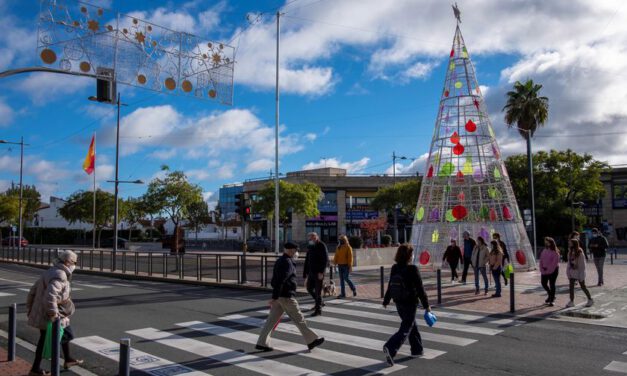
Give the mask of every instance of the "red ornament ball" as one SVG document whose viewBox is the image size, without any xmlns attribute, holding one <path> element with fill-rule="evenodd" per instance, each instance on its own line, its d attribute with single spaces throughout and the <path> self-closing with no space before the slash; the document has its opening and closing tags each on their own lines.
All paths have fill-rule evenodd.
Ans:
<svg viewBox="0 0 627 376">
<path fill-rule="evenodd" d="M 425 250 L 420 254 L 419 261 L 421 265 L 427 265 L 430 259 L 430 255 L 429 252 Z"/>
<path fill-rule="evenodd" d="M 458 133 L 456 132 L 455 132 L 451 135 L 450 139 L 451 143 L 455 144 L 459 144 L 460 140 L 460 137 Z"/>
<path fill-rule="evenodd" d="M 516 258 L 519 264 L 521 265 L 525 265 L 526 263 L 526 257 L 523 251 L 522 250 L 518 250 L 517 252 L 516 250 Z"/>
<path fill-rule="evenodd" d="M 467 209 L 463 206 L 462 205 L 458 205 L 452 208 L 452 215 L 456 218 L 454 219 L 460 220 L 466 217 L 467 213 Z"/>
<path fill-rule="evenodd" d="M 471 132 L 475 132 L 477 128 L 476 124 L 470 119 L 465 125 L 465 127 L 466 131 Z"/>
<path fill-rule="evenodd" d="M 453 152 L 455 155 L 459 155 L 463 154 L 464 150 L 465 150 L 464 146 L 460 143 L 457 143 L 453 148 Z"/>
</svg>

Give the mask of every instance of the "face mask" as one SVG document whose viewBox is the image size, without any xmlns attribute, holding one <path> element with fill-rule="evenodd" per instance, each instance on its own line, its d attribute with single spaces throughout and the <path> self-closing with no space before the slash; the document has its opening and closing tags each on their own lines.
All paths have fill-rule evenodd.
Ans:
<svg viewBox="0 0 627 376">
<path fill-rule="evenodd" d="M 316 243 L 312 240 L 309 240 L 308 243 L 311 247 L 312 246 Z"/>
<path fill-rule="evenodd" d="M 76 265 L 71 265 L 67 268 L 69 268 L 70 273 L 73 273 L 74 269 L 75 271 Z"/>
<path fill-rule="evenodd" d="M 293 260 L 297 260 L 299 257 L 299 253 L 297 250 L 292 257 Z"/>
</svg>

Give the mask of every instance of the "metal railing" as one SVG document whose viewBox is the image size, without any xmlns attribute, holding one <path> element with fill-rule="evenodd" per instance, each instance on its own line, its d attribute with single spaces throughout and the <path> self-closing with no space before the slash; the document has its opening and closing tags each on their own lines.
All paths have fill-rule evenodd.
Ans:
<svg viewBox="0 0 627 376">
<path fill-rule="evenodd" d="M 130 251 L 123 251 L 80 249 L 72 249 L 78 256 L 77 270 L 113 273 L 117 274 L 191 281 L 255 285 L 267 287 L 271 279 L 272 269 L 278 256 L 273 253 L 262 253 L 222 252 L 190 252 L 183 254 L 172 255 L 168 252 Z M 0 260 L 31 265 L 52 265 L 62 248 L 48 248 L 24 247 L 20 250 L 16 247 L 10 247 L 2 246 L 0 250 Z M 245 274 L 247 280 L 242 280 Z"/>
</svg>

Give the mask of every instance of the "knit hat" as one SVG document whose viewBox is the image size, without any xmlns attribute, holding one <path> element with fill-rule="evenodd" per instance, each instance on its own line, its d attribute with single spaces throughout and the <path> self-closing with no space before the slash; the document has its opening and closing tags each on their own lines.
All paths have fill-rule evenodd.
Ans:
<svg viewBox="0 0 627 376">
<path fill-rule="evenodd" d="M 284 249 L 298 249 L 298 245 L 292 242 L 288 242 L 284 243 Z"/>
</svg>

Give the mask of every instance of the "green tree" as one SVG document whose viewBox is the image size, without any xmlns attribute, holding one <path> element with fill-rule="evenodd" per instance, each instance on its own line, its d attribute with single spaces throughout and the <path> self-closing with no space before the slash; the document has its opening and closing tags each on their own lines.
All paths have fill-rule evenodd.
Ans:
<svg viewBox="0 0 627 376">
<path fill-rule="evenodd" d="M 573 207 L 572 203 L 583 201 L 595 201 L 604 195 L 605 191 L 599 176 L 609 167 L 604 163 L 596 160 L 589 154 L 580 155 L 570 150 L 562 151 L 551 150 L 550 152 L 541 151 L 533 154 L 534 163 L 533 170 L 536 189 L 543 194 L 537 196 L 537 209 L 536 218 L 539 238 L 546 236 L 555 236 L 559 234 L 565 234 L 571 231 L 571 219 L 575 220 L 575 229 L 587 220 L 581 208 Z M 519 207 L 522 209 L 529 198 L 526 158 L 522 154 L 508 157 L 505 161 L 506 166 Z"/>
<path fill-rule="evenodd" d="M 384 211 L 388 213 L 392 213 L 396 205 L 399 204 L 401 212 L 411 217 L 414 215 L 421 187 L 421 180 L 417 179 L 412 179 L 406 181 L 400 182 L 396 184 L 379 189 L 371 202 L 371 206 L 376 210 L 380 211 Z"/>
<path fill-rule="evenodd" d="M 211 216 L 209 211 L 208 204 L 203 200 L 194 203 L 190 205 L 187 218 L 189 226 L 195 230 L 196 241 L 198 238 L 198 233 L 201 226 L 211 223 Z"/>
<path fill-rule="evenodd" d="M 514 84 L 514 90 L 507 93 L 507 102 L 503 109 L 505 112 L 505 121 L 508 126 L 517 128 L 521 136 L 526 140 L 527 154 L 528 178 L 531 183 L 528 187 L 529 191 L 529 205 L 532 211 L 532 216 L 535 216 L 535 209 L 533 189 L 534 188 L 532 166 L 532 162 L 531 139 L 539 126 L 543 126 L 546 122 L 548 118 L 548 112 L 549 106 L 547 97 L 537 95 L 543 86 L 535 83 L 529 79 L 524 84 L 518 81 Z M 534 228 L 533 235 L 537 236 Z"/>
<path fill-rule="evenodd" d="M 19 214 L 19 201 L 16 197 L 2 193 L 0 196 L 0 223 L 7 222 L 17 222 Z"/>
<path fill-rule="evenodd" d="M 132 231 L 137 223 L 146 217 L 145 206 L 141 198 L 129 198 L 126 200 L 124 200 L 122 206 L 123 216 L 122 218 L 128 223 L 129 227 L 129 231 L 128 240 L 131 241 Z"/>
<path fill-rule="evenodd" d="M 63 207 L 59 209 L 59 214 L 71 224 L 79 222 L 89 223 L 93 225 L 93 192 L 80 190 L 75 192 L 67 198 L 67 202 Z M 114 195 L 106 191 L 96 190 L 96 221 L 95 226 L 97 233 L 97 246 L 100 247 L 101 233 L 103 228 L 112 226 L 113 222 L 114 205 L 115 201 Z M 120 207 L 123 205 L 120 198 L 118 201 Z"/>
<path fill-rule="evenodd" d="M 192 184 L 188 181 L 186 175 L 181 171 L 174 171 L 170 172 L 168 166 L 162 166 L 162 170 L 166 172 L 165 178 L 155 178 L 149 183 L 147 191 L 142 197 L 148 212 L 154 212 L 162 214 L 170 219 L 173 223 L 175 227 L 174 232 L 174 240 L 172 243 L 172 251 L 177 252 L 179 241 L 179 227 L 182 220 L 188 218 L 191 206 L 199 202 L 203 201 L 202 190 L 198 185 Z"/>
<path fill-rule="evenodd" d="M 285 181 L 280 181 L 279 190 L 279 220 L 285 228 L 289 222 L 291 213 L 303 215 L 307 217 L 315 217 L 319 215 L 318 202 L 321 200 L 322 194 L 320 187 L 313 183 L 307 182 L 296 184 Z M 264 214 L 269 220 L 274 218 L 275 212 L 274 202 L 275 200 L 274 183 L 268 182 L 263 189 L 258 192 L 256 201 L 252 203 L 253 212 Z"/>
<path fill-rule="evenodd" d="M 23 220 L 24 222 L 33 220 L 36 213 L 40 207 L 41 203 L 41 197 L 35 186 L 28 185 L 24 185 L 23 194 L 22 193 L 23 201 Z M 19 196 L 20 190 L 18 184 L 7 189 L 5 193 L 7 196 L 11 196 L 17 198 L 19 203 Z"/>
</svg>

